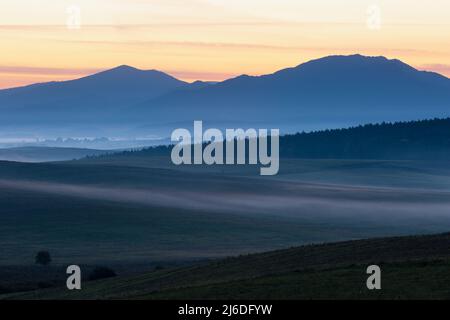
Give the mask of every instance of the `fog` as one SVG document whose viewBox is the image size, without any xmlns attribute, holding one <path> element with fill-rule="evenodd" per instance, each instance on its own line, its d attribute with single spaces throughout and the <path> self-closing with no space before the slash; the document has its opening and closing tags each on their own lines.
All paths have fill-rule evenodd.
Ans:
<svg viewBox="0 0 450 320">
<path fill-rule="evenodd" d="M 278 190 L 271 195 L 266 192 L 262 193 L 252 192 L 214 192 L 168 189 L 140 189 L 91 186 L 45 182 L 8 180 L 0 180 L 0 188 L 20 190 L 24 192 L 33 192 L 112 202 L 135 204 L 154 207 L 162 207 L 225 213 L 274 215 L 294 218 L 299 217 L 349 217 L 368 218 L 372 220 L 415 219 L 427 218 L 429 222 L 433 218 L 441 218 L 446 221 L 450 218 L 450 193 L 445 192 L 395 188 L 334 186 L 312 184 L 310 185 L 291 183 L 279 183 Z M 275 182 L 274 189 L 278 188 Z"/>
</svg>

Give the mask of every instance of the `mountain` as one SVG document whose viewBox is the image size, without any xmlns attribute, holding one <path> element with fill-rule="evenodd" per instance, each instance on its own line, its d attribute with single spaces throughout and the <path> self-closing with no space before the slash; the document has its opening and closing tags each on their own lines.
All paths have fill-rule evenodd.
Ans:
<svg viewBox="0 0 450 320">
<path fill-rule="evenodd" d="M 186 92 L 175 92 L 150 100 L 134 109 L 136 114 L 148 114 L 154 123 L 168 122 L 167 113 L 171 113 L 170 122 L 187 123 L 197 119 L 207 120 L 214 125 L 234 125 L 242 123 L 249 126 L 263 125 L 297 130 L 347 126 L 362 123 L 385 121 L 410 120 L 434 117 L 442 117 L 450 115 L 450 79 L 436 73 L 420 71 L 398 60 L 390 60 L 384 57 L 369 57 L 358 55 L 349 56 L 331 56 L 312 61 L 267 75 L 257 77 L 244 75 L 198 90 Z"/>
<path fill-rule="evenodd" d="M 43 137 L 50 129 L 61 128 L 56 134 L 66 137 L 69 127 L 71 136 L 102 135 L 111 137 L 150 135 L 167 137 L 174 128 L 191 126 L 193 120 L 202 120 L 206 122 L 205 126 L 222 128 L 251 127 L 280 128 L 283 133 L 350 126 L 365 123 L 412 120 L 450 116 L 450 79 L 436 73 L 420 71 L 398 60 L 357 55 L 344 56 L 331 56 L 311 61 L 267 75 L 259 76 L 244 75 L 218 83 L 196 82 L 189 84 L 155 70 L 144 71 L 127 66 L 122 66 L 76 80 L 60 82 L 53 82 L 0 91 L 0 122 L 9 133 L 24 132 Z"/>
<path fill-rule="evenodd" d="M 41 123 L 52 124 L 62 121 L 71 122 L 75 120 L 97 122 L 99 116 L 106 116 L 125 106 L 147 100 L 177 89 L 188 86 L 188 84 L 159 71 L 151 70 L 141 70 L 128 66 L 123 65 L 109 70 L 75 80 L 44 83 L 10 89 L 0 90 L 0 110 L 8 113 L 0 118 L 8 122 L 13 121 L 18 124 L 25 123 L 36 124 Z"/>
</svg>

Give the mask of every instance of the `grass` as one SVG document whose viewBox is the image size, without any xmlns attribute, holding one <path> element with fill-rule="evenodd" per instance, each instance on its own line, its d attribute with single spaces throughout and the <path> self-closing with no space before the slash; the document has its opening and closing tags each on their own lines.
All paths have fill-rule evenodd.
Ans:
<svg viewBox="0 0 450 320">
<path fill-rule="evenodd" d="M 448 211 L 450 196 L 447 187 L 450 175 L 446 165 L 406 161 L 308 160 L 283 160 L 280 176 L 267 178 L 254 175 L 249 167 L 174 167 L 161 158 L 144 159 L 113 156 L 66 162 L 29 164 L 0 161 L 0 292 L 35 289 L 41 284 L 59 285 L 65 276 L 60 274 L 66 264 L 76 264 L 91 268 L 97 264 L 112 267 L 121 277 L 162 266 L 164 270 L 137 278 L 137 289 L 123 290 L 125 297 L 150 296 L 153 291 L 181 290 L 186 285 L 207 289 L 211 284 L 192 277 L 191 273 L 210 274 L 207 279 L 229 285 L 236 281 L 251 280 L 242 276 L 267 278 L 272 271 L 280 277 L 298 276 L 296 270 L 308 268 L 320 273 L 327 268 L 346 268 L 353 264 L 370 263 L 372 258 L 385 262 L 383 251 L 390 252 L 388 245 L 372 253 L 365 260 L 351 260 L 355 247 L 343 252 L 337 247 L 316 247 L 308 253 L 307 258 L 298 260 L 274 253 L 273 259 L 286 268 L 276 268 L 258 255 L 245 260 L 247 254 L 308 244 L 387 236 L 444 232 L 450 230 Z M 35 253 L 47 249 L 51 254 L 56 267 L 46 275 L 32 267 Z M 409 257 L 411 247 L 395 248 L 394 255 L 406 259 L 421 259 L 426 252 L 428 259 L 442 259 L 440 255 L 430 257 L 436 244 L 428 244 L 421 256 Z M 217 262 L 217 268 L 197 271 L 197 262 L 244 254 L 234 265 L 235 258 Z M 98 294 L 86 292 L 86 297 L 113 298 L 123 296 L 107 283 Z M 194 269 L 171 269 L 176 266 L 195 263 Z M 314 265 L 316 249 L 319 261 L 327 261 L 328 265 Z M 127 278 L 125 287 L 136 282 Z M 322 255 L 329 256 L 331 260 L 324 260 Z M 145 289 L 140 291 L 140 280 Z M 176 285 L 171 287 L 166 280 Z"/>
<path fill-rule="evenodd" d="M 3 162 L 0 169 L 0 239 L 2 254 L 0 265 L 26 265 L 32 263 L 35 253 L 40 250 L 49 250 L 57 263 L 98 264 L 163 264 L 250 253 L 310 243 L 393 235 L 440 232 L 450 229 L 450 220 L 442 213 L 450 201 L 447 193 L 433 190 L 425 191 L 347 187 L 290 181 L 243 176 L 213 173 L 189 172 L 161 168 L 145 167 L 132 161 L 127 164 L 76 161 L 59 163 L 30 164 Z M 319 170 L 318 164 L 303 161 L 296 166 L 302 170 Z M 161 193 L 169 199 L 153 202 L 148 200 L 154 195 Z M 436 205 L 432 212 L 419 211 L 421 207 L 428 209 Z M 76 193 L 72 188 L 64 192 L 64 187 L 78 187 Z M 337 162 L 335 166 L 341 167 L 343 162 Z M 327 161 L 327 169 L 333 162 Z"/>
<path fill-rule="evenodd" d="M 185 267 L 171 268 L 144 273 L 137 276 L 115 278 L 83 283 L 82 291 L 70 291 L 61 288 L 47 289 L 18 294 L 4 295 L 3 298 L 24 299 L 373 299 L 450 299 L 450 289 L 447 284 L 450 279 L 450 249 L 449 245 L 450 233 L 426 236 L 383 238 L 305 246 L 257 254 L 233 257 Z M 382 271 L 382 291 L 368 291 L 365 286 L 367 276 L 366 269 L 369 264 L 378 264 Z"/>
<path fill-rule="evenodd" d="M 446 285 L 450 280 L 450 260 L 439 260 L 428 262 L 385 263 L 381 265 L 382 271 L 382 290 L 367 290 L 366 281 L 368 276 L 365 272 L 367 265 L 355 265 L 343 268 L 318 271 L 293 272 L 279 275 L 268 276 L 240 281 L 162 291 L 134 297 L 138 299 L 165 299 L 184 300 L 207 299 L 235 299 L 250 300 L 254 299 L 277 300 L 308 299 L 438 299 L 450 299 L 450 288 Z"/>
</svg>

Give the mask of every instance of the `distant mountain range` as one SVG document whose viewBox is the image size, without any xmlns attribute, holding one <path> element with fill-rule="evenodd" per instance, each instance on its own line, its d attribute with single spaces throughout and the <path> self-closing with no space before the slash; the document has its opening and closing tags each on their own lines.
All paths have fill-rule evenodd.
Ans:
<svg viewBox="0 0 450 320">
<path fill-rule="evenodd" d="M 174 92 L 146 102 L 132 109 L 139 114 L 146 114 L 156 123 L 168 121 L 167 110 L 172 114 L 172 121 L 187 122 L 197 119 L 208 120 L 215 124 L 251 123 L 254 127 L 259 123 L 273 127 L 301 129 L 312 129 L 344 126 L 370 122 L 404 120 L 446 116 L 450 114 L 450 79 L 435 73 L 419 71 L 397 60 L 389 60 L 383 57 L 367 57 L 355 55 L 353 56 L 333 56 L 311 61 L 293 68 L 285 69 L 272 74 L 258 77 L 242 76 L 208 87 L 194 91 Z"/>
<path fill-rule="evenodd" d="M 98 132 L 98 135 L 125 135 L 154 134 L 167 136 L 173 128 L 191 126 L 193 120 L 204 120 L 208 126 L 223 127 L 261 127 L 280 128 L 283 133 L 305 130 L 340 127 L 372 122 L 409 120 L 450 116 L 450 79 L 436 73 L 420 71 L 398 60 L 390 60 L 385 57 L 347 56 L 332 56 L 310 61 L 293 68 L 284 69 L 269 75 L 259 76 L 244 75 L 218 83 L 197 82 L 190 84 L 155 70 L 144 71 L 127 66 L 122 66 L 76 80 L 46 83 L 11 89 L 0 90 L 0 124 L 11 130 L 24 127 L 37 134 L 54 131 L 60 133 L 70 129 L 71 135 L 77 134 L 81 136 Z"/>
</svg>

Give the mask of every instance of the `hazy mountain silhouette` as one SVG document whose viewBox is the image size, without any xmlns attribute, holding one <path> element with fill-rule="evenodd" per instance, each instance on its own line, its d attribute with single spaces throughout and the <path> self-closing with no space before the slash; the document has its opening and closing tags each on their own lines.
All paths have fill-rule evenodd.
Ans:
<svg viewBox="0 0 450 320">
<path fill-rule="evenodd" d="M 369 57 L 358 55 L 345 56 L 329 56 L 263 76 L 250 76 L 244 75 L 218 83 L 198 82 L 189 84 L 158 71 L 145 71 L 126 66 L 122 66 L 77 80 L 47 83 L 0 91 L 0 109 L 3 113 L 0 123 L 29 124 L 34 126 L 100 123 L 104 126 L 126 124 L 131 128 L 145 128 L 145 132 L 152 131 L 167 134 L 172 128 L 191 124 L 193 120 L 203 120 L 214 126 L 261 126 L 278 127 L 285 131 L 292 131 L 338 127 L 373 122 L 407 120 L 450 116 L 450 79 L 436 73 L 420 71 L 398 60 L 390 60 L 384 57 Z"/>
<path fill-rule="evenodd" d="M 273 74 L 256 77 L 245 75 L 194 91 L 170 93 L 142 104 L 134 109 L 138 114 L 148 113 L 156 123 L 167 121 L 167 112 L 174 115 L 171 120 L 188 122 L 195 119 L 209 120 L 214 123 L 239 121 L 244 122 L 279 124 L 295 123 L 320 127 L 332 127 L 378 121 L 409 120 L 450 115 L 450 79 L 436 73 L 419 71 L 398 60 L 389 60 L 383 57 L 367 57 L 359 55 L 350 56 L 331 56 L 305 63 L 293 68 L 284 69 Z"/>
<path fill-rule="evenodd" d="M 8 110 L 9 115 L 19 122 L 25 121 L 33 123 L 42 122 L 42 118 L 37 119 L 36 117 L 47 117 L 48 122 L 59 121 L 68 116 L 72 117 L 68 121 L 76 119 L 95 121 L 96 117 L 110 114 L 127 105 L 144 101 L 183 87 L 188 86 L 188 83 L 181 81 L 162 72 L 154 70 L 141 70 L 125 65 L 75 80 L 45 83 L 10 89 L 0 90 L 0 109 Z"/>
</svg>

